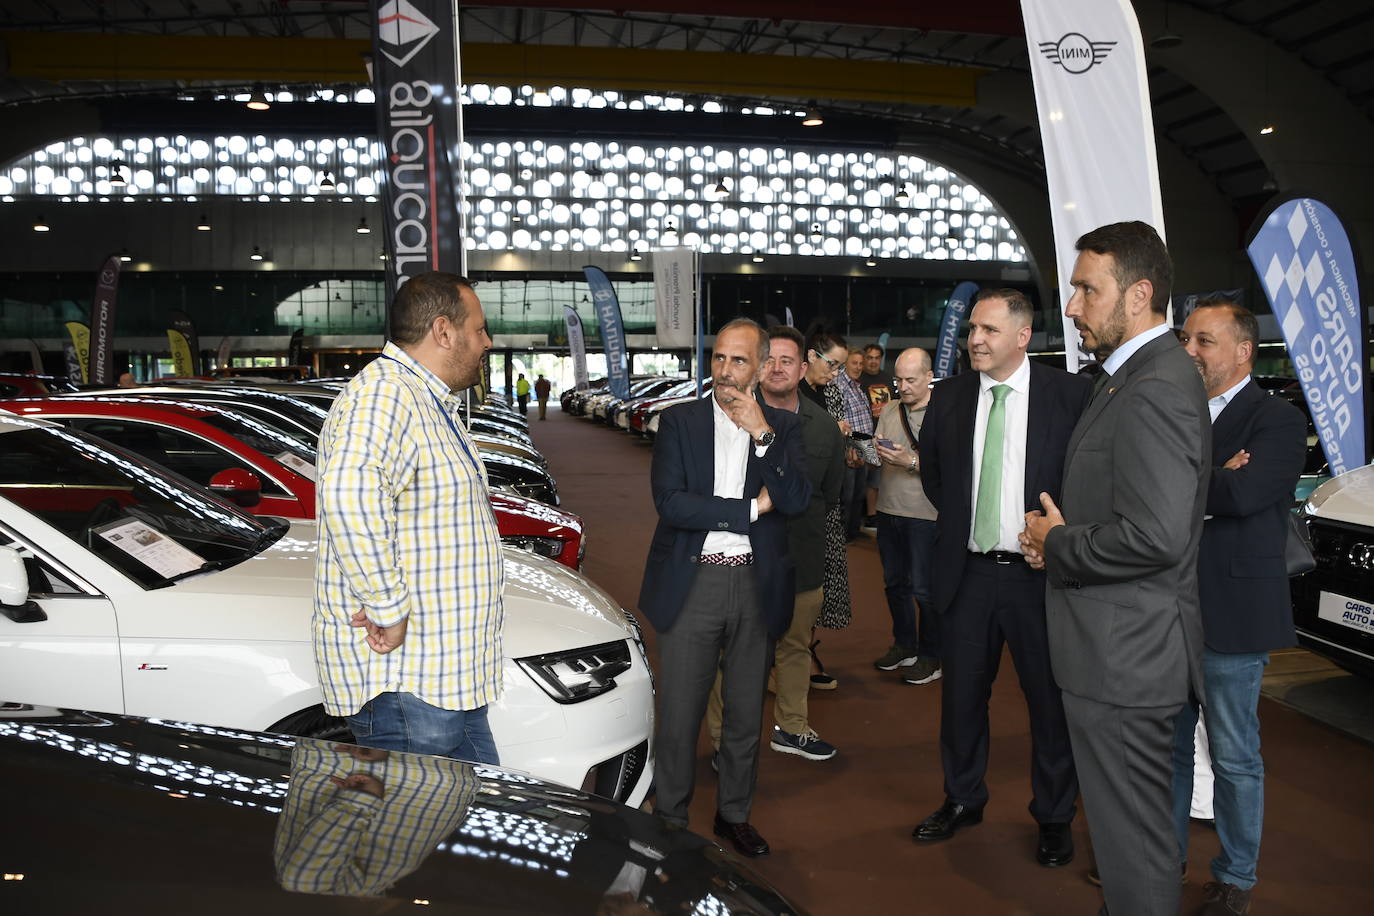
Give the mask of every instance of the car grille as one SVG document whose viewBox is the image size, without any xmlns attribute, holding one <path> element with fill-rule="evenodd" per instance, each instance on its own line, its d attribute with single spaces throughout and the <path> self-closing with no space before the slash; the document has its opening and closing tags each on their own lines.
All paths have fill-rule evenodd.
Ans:
<svg viewBox="0 0 1374 916">
<path fill-rule="evenodd" d="M 1291 579 L 1294 621 L 1303 644 L 1325 654 L 1351 652 L 1366 658 L 1374 658 L 1374 636 L 1319 616 L 1320 594 L 1324 591 L 1374 605 L 1374 529 L 1325 519 L 1309 518 L 1307 522 L 1316 567 L 1311 573 Z"/>
<path fill-rule="evenodd" d="M 648 761 L 648 742 L 646 741 L 592 768 L 583 783 L 583 790 L 624 802 L 631 797 L 643 774 Z"/>
</svg>

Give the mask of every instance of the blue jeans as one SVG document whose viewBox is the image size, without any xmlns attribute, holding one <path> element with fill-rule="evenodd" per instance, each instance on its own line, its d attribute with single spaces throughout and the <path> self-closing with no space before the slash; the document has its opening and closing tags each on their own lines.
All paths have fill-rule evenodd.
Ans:
<svg viewBox="0 0 1374 916">
<path fill-rule="evenodd" d="M 375 697 L 346 720 L 358 743 L 368 747 L 449 757 L 471 762 L 499 765 L 499 755 L 488 723 L 486 706 L 470 710 L 450 710 L 430 705 L 412 694 L 401 692 L 386 692 Z"/>
<path fill-rule="evenodd" d="M 1249 890 L 1256 882 L 1256 871 L 1263 824 L 1264 770 L 1260 747 L 1257 707 L 1263 670 L 1268 663 L 1268 653 L 1222 653 L 1204 649 L 1205 721 L 1214 774 L 1214 814 L 1221 852 L 1210 864 L 1215 879 Z M 1198 714 L 1195 704 L 1185 704 L 1176 721 L 1173 760 L 1174 818 L 1178 834 L 1180 860 L 1186 862 L 1193 773 L 1194 735 Z"/>
<path fill-rule="evenodd" d="M 893 640 L 899 647 L 916 647 L 918 656 L 938 659 L 941 651 L 940 622 L 931 597 L 931 569 L 936 532 L 936 521 L 887 514 L 880 511 L 877 515 L 877 540 L 883 572 L 886 597 L 893 622 Z M 918 636 L 916 610 L 919 605 L 920 625 Z"/>
</svg>

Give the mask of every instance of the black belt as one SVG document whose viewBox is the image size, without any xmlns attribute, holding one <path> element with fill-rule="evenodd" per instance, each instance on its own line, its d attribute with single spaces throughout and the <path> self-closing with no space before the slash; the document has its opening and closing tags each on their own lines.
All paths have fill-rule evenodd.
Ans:
<svg viewBox="0 0 1374 916">
<path fill-rule="evenodd" d="M 969 552 L 970 557 L 987 560 L 1000 565 L 1024 564 L 1024 557 L 1021 553 L 1006 551 L 995 550 L 986 552 Z"/>
</svg>

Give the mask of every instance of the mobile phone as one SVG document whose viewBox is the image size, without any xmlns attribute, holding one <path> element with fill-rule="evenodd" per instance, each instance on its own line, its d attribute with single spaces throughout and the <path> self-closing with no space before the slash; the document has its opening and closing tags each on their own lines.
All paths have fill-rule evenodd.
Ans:
<svg viewBox="0 0 1374 916">
<path fill-rule="evenodd" d="M 885 438 L 878 438 L 877 443 L 887 449 L 895 449 L 896 447 L 894 442 Z"/>
</svg>

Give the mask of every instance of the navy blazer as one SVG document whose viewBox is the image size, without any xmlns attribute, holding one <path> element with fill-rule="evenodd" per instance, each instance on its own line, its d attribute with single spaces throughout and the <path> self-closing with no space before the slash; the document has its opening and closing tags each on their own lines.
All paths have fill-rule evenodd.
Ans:
<svg viewBox="0 0 1374 916">
<path fill-rule="evenodd" d="M 1257 653 L 1296 644 L 1284 554 L 1296 482 L 1304 465 L 1306 453 L 1306 421 L 1301 411 L 1281 398 L 1267 395 L 1252 380 L 1225 406 L 1213 425 L 1213 463 L 1207 497 L 1205 521 L 1199 549 L 1198 576 L 1205 645 L 1214 651 L 1226 653 Z M 1221 466 L 1242 448 L 1252 453 L 1247 466 L 1231 471 Z"/>
<path fill-rule="evenodd" d="M 967 371 L 935 385 L 919 436 L 921 480 L 924 490 L 938 512 L 933 585 L 935 608 L 943 613 L 951 605 L 963 576 L 973 515 L 972 470 L 976 460 L 973 451 L 980 373 Z M 1091 397 L 1092 383 L 1088 378 L 1031 361 L 1028 397 L 1027 438 L 1025 445 L 1025 511 L 1041 509 L 1039 494 L 1047 491 L 1057 502 L 1060 496 L 1067 445 L 1075 425 Z"/>
<path fill-rule="evenodd" d="M 725 530 L 750 536 L 760 609 L 771 638 L 778 639 L 790 625 L 795 594 L 793 566 L 788 547 L 787 517 L 805 511 L 811 492 L 800 428 L 796 416 L 761 404 L 764 415 L 777 436 L 760 459 L 750 445 L 742 499 L 715 498 L 713 397 L 708 397 L 664 410 L 654 447 L 650 484 L 659 518 L 650 546 L 638 605 L 658 632 L 669 630 L 681 612 L 694 578 L 707 533 Z M 774 508 L 750 524 L 750 503 L 766 485 Z"/>
</svg>

